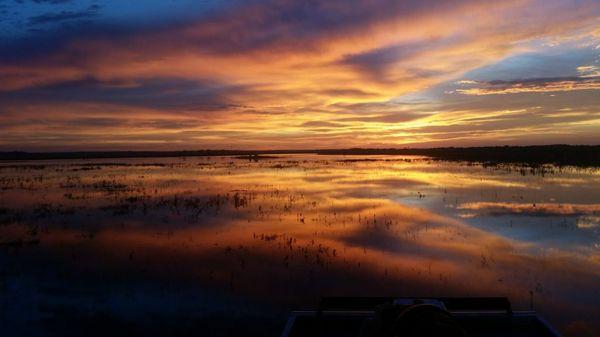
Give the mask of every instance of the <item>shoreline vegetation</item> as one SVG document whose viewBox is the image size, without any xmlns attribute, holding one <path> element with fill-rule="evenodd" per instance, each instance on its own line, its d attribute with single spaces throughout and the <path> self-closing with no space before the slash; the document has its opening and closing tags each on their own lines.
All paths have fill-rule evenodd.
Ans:
<svg viewBox="0 0 600 337">
<path fill-rule="evenodd" d="M 475 162 L 489 164 L 502 164 L 506 163 L 523 164 L 534 166 L 549 164 L 560 166 L 600 167 L 600 145 L 561 145 L 518 146 L 462 147 L 414 148 L 364 148 L 330 149 L 280 150 L 206 150 L 184 151 L 90 151 L 68 152 L 0 152 L 0 161 L 45 160 L 74 159 L 142 158 L 163 157 L 229 156 L 235 156 L 240 159 L 259 160 L 274 155 L 297 154 L 344 155 L 410 155 L 427 156 L 438 160 Z"/>
</svg>

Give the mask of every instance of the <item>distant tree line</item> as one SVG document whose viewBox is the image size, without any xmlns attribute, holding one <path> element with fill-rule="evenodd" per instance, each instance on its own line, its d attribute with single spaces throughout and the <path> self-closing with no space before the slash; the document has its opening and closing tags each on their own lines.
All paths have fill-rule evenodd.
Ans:
<svg viewBox="0 0 600 337">
<path fill-rule="evenodd" d="M 185 151 L 108 151 L 54 152 L 0 152 L 0 160 L 8 161 L 25 160 L 76 159 L 120 158 L 175 157 L 214 156 L 246 156 L 250 157 L 262 155 L 291 154 L 352 155 L 417 155 L 426 156 L 441 160 L 478 162 L 494 164 L 505 163 L 519 163 L 531 165 L 552 164 L 561 166 L 568 165 L 585 167 L 600 166 L 600 145 L 544 145 L 542 146 L 505 146 L 483 147 L 449 147 L 427 148 L 365 148 L 331 149 L 279 150 L 207 150 Z"/>
</svg>

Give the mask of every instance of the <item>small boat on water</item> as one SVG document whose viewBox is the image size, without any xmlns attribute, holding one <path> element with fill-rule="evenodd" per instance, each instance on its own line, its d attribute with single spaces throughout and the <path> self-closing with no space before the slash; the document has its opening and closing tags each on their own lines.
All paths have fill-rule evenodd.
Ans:
<svg viewBox="0 0 600 337">
<path fill-rule="evenodd" d="M 451 298 L 407 298 L 385 297 L 328 297 L 322 299 L 318 309 L 313 311 L 292 311 L 281 337 L 423 337 L 427 336 L 444 337 L 531 337 L 560 337 L 559 333 L 534 311 L 513 311 L 509 300 L 503 297 Z"/>
</svg>

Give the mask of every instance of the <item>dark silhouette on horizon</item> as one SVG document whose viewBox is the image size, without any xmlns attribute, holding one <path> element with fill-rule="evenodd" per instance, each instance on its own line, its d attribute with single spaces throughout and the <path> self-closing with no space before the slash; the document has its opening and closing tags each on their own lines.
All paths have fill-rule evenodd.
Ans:
<svg viewBox="0 0 600 337">
<path fill-rule="evenodd" d="M 86 151 L 64 152 L 24 152 L 20 151 L 8 152 L 0 152 L 0 161 L 32 160 L 75 159 L 130 158 L 167 157 L 220 156 L 234 156 L 258 160 L 260 155 L 305 154 L 336 155 L 418 155 L 431 157 L 440 160 L 477 162 L 491 164 L 512 163 L 532 165 L 553 164 L 561 166 L 600 167 L 600 145 L 568 145 L 558 144 L 556 145 L 522 146 L 451 147 L 423 148 L 363 148 L 329 149 L 272 150 L 201 150 L 179 151 Z"/>
</svg>

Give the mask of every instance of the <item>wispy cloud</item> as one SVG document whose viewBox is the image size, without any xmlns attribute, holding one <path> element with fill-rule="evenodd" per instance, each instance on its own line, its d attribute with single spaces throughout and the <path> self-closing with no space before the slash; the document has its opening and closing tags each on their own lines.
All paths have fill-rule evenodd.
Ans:
<svg viewBox="0 0 600 337">
<path fill-rule="evenodd" d="M 28 21 L 29 25 L 37 25 L 49 23 L 60 22 L 71 20 L 80 19 L 87 19 L 94 18 L 97 14 L 98 6 L 94 6 L 84 11 L 63 11 L 52 13 L 47 13 L 31 17 L 30 17 Z"/>
<path fill-rule="evenodd" d="M 493 202 L 476 202 L 462 204 L 457 208 L 461 209 L 480 212 L 484 214 L 493 215 L 518 214 L 525 215 L 537 215 L 541 216 L 562 215 L 593 215 L 600 212 L 600 204 L 571 204 L 567 203 L 563 204 L 555 203 L 531 203 L 527 204 L 519 203 Z"/>
<path fill-rule="evenodd" d="M 577 70 L 580 75 L 580 77 L 585 78 L 595 78 L 600 77 L 600 67 L 593 65 L 584 65 L 586 66 L 581 66 L 577 67 Z"/>
<path fill-rule="evenodd" d="M 575 77 L 553 78 L 538 78 L 522 80 L 508 81 L 472 82 L 467 84 L 474 84 L 476 87 L 464 89 L 456 89 L 457 93 L 468 95 L 498 95 L 522 93 L 537 93 L 582 90 L 596 90 L 600 89 L 600 79 L 595 78 L 599 76 L 589 76 Z"/>
</svg>

